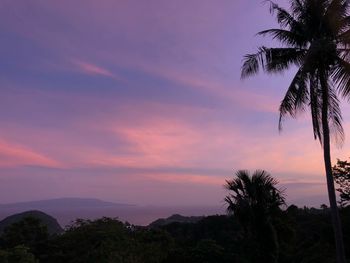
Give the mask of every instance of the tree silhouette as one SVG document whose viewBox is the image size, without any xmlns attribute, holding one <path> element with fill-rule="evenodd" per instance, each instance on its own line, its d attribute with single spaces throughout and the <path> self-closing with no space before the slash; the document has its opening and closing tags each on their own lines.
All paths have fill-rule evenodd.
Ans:
<svg viewBox="0 0 350 263">
<path fill-rule="evenodd" d="M 276 212 L 280 211 L 280 206 L 285 203 L 282 191 L 276 187 L 278 182 L 266 172 L 262 170 L 257 170 L 252 175 L 247 171 L 241 170 L 236 172 L 236 177 L 231 180 L 227 180 L 225 186 L 230 192 L 225 199 L 228 206 L 227 210 L 236 216 L 245 231 L 245 238 L 250 238 L 251 242 L 256 244 L 255 250 L 259 253 L 253 257 L 258 262 L 277 262 L 278 258 L 278 246 L 277 235 L 272 223 L 271 218 Z"/>
<path fill-rule="evenodd" d="M 336 244 L 337 258 L 337 263 L 345 263 L 345 258 L 341 224 L 338 212 L 332 170 L 330 148 L 330 135 L 334 136 L 336 142 L 341 143 L 344 138 L 344 132 L 342 126 L 342 119 L 338 96 L 350 99 L 350 55 L 349 51 L 350 37 L 350 17 L 348 16 L 349 0 L 290 0 L 290 12 L 269 0 L 271 13 L 276 15 L 280 28 L 261 31 L 258 35 L 268 35 L 281 42 L 281 47 L 274 48 L 260 47 L 257 53 L 246 55 L 242 68 L 242 78 L 256 74 L 260 68 L 269 73 L 276 73 L 285 71 L 294 65 L 298 70 L 288 88 L 279 108 L 280 113 L 279 128 L 281 129 L 284 118 L 288 115 L 295 118 L 299 112 L 303 112 L 308 108 L 311 112 L 314 138 L 319 140 L 323 148 L 324 159 L 330 205 Z"/>
<path fill-rule="evenodd" d="M 339 202 L 342 207 L 344 207 L 350 204 L 350 162 L 338 160 L 336 165 L 333 168 L 333 174 L 335 181 L 339 186 L 340 187 L 336 189 L 340 194 L 340 202 Z"/>
</svg>

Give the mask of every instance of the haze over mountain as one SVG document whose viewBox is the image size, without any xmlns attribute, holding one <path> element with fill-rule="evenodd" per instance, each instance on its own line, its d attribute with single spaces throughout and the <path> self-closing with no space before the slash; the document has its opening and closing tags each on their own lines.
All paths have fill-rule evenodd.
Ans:
<svg viewBox="0 0 350 263">
<path fill-rule="evenodd" d="M 56 199 L 23 202 L 4 204 L 0 204 L 0 220 L 15 213 L 19 213 L 30 210 L 39 210 L 49 214 L 57 219 L 61 226 L 65 226 L 78 218 L 89 219 L 96 219 L 105 216 L 107 217 L 118 218 L 123 221 L 127 221 L 133 224 L 143 225 L 147 225 L 155 220 L 159 218 L 166 218 L 174 214 L 181 214 L 185 216 L 199 216 L 217 214 L 221 214 L 225 212 L 224 207 L 220 205 L 216 206 L 146 206 L 109 202 L 91 198 L 60 198 Z"/>
<path fill-rule="evenodd" d="M 58 199 L 39 200 L 35 201 L 17 202 L 16 203 L 0 204 L 0 209 L 4 209 L 8 208 L 13 209 L 41 209 L 45 208 L 56 209 L 69 209 L 78 208 L 109 207 L 130 206 L 130 204 L 125 204 L 109 202 L 103 201 L 98 199 L 90 198 L 56 198 Z"/>
</svg>

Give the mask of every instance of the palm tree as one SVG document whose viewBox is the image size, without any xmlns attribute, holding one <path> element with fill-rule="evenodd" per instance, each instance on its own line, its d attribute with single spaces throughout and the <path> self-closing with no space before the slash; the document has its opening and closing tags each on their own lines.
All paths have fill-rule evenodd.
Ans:
<svg viewBox="0 0 350 263">
<path fill-rule="evenodd" d="M 279 129 L 281 129 L 284 118 L 288 115 L 295 118 L 299 112 L 303 112 L 308 108 L 311 112 L 314 138 L 319 140 L 323 148 L 324 161 L 327 181 L 328 193 L 335 236 L 337 256 L 337 263 L 346 263 L 341 226 L 337 205 L 332 172 L 330 149 L 330 135 L 333 135 L 337 142 L 341 142 L 344 138 L 344 132 L 342 126 L 342 119 L 338 96 L 339 95 L 343 98 L 350 99 L 350 48 L 350 33 L 349 0 L 290 0 L 290 10 L 284 9 L 269 0 L 271 13 L 276 15 L 280 28 L 264 30 L 257 34 L 262 35 L 268 35 L 282 43 L 280 47 L 274 48 L 260 47 L 257 53 L 246 55 L 242 68 L 242 78 L 256 74 L 261 67 L 266 73 L 277 73 L 285 71 L 293 65 L 297 67 L 297 71 L 287 90 L 286 94 L 279 107 L 280 114 Z"/>
<path fill-rule="evenodd" d="M 225 186 L 230 192 L 225 199 L 228 206 L 227 210 L 235 216 L 243 227 L 245 234 L 245 239 L 249 240 L 249 243 L 256 243 L 255 249 L 258 254 L 253 256 L 254 262 L 278 262 L 278 244 L 277 235 L 271 219 L 280 210 L 280 206 L 285 204 L 283 192 L 275 186 L 279 183 L 265 171 L 261 170 L 257 170 L 252 175 L 247 171 L 241 170 L 236 172 L 236 177 L 231 180 L 227 180 Z"/>
<path fill-rule="evenodd" d="M 235 178 L 231 180 L 226 180 L 225 188 L 230 191 L 230 194 L 224 199 L 228 206 L 227 211 L 235 215 L 244 226 L 246 224 L 255 217 L 268 220 L 269 216 L 279 210 L 279 207 L 284 204 L 284 200 L 283 191 L 276 187 L 278 183 L 270 174 L 263 170 L 256 170 L 251 176 L 248 170 L 240 170 L 235 173 Z"/>
</svg>

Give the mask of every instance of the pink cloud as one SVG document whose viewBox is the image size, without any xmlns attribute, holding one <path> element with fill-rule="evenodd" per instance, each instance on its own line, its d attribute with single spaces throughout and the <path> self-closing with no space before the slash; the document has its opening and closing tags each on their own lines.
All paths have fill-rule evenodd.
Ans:
<svg viewBox="0 0 350 263">
<path fill-rule="evenodd" d="M 313 140 L 311 128 L 303 122 L 298 124 L 304 127 L 289 133 L 288 128 L 279 136 L 276 126 L 262 125 L 255 129 L 224 121 L 216 120 L 217 113 L 205 108 L 153 103 L 145 101 L 135 104 L 126 102 L 119 104 L 108 98 L 95 98 L 72 96 L 60 92 L 48 94 L 34 93 L 36 97 L 54 98 L 66 103 L 66 100 L 76 103 L 81 102 L 91 108 L 104 107 L 103 115 L 86 114 L 69 125 L 69 130 L 57 130 L 51 129 L 39 130 L 34 127 L 29 129 L 18 125 L 2 125 L 0 129 L 2 133 L 13 141 L 19 141 L 23 145 L 28 145 L 43 152 L 47 152 L 57 160 L 64 160 L 65 167 L 94 166 L 105 166 L 138 168 L 165 167 L 220 169 L 230 171 L 234 169 L 266 169 L 276 174 L 294 172 L 323 179 L 323 166 L 321 149 L 318 143 Z M 99 141 L 103 137 L 108 141 L 120 140 L 126 144 L 121 147 L 108 147 L 94 143 L 95 139 Z M 345 145 L 343 150 L 334 149 L 333 158 L 346 156 L 344 149 L 350 149 L 349 145 Z M 30 110 L 34 101 L 21 93 L 21 103 L 30 103 L 26 109 Z M 80 139 L 88 135 L 89 141 Z M 48 147 L 48 143 L 54 143 L 55 147 Z M 205 122 L 201 121 L 205 115 Z"/>
<path fill-rule="evenodd" d="M 76 59 L 71 59 L 71 64 L 72 64 L 81 72 L 88 75 L 97 75 L 107 77 L 116 80 L 125 82 L 124 78 L 121 77 L 107 69 L 102 67 L 95 64 L 80 60 Z"/>
<path fill-rule="evenodd" d="M 83 73 L 95 75 L 100 75 L 109 77 L 114 78 L 114 76 L 110 71 L 106 69 L 93 64 L 77 60 L 73 60 L 72 63 L 78 67 Z"/>
<path fill-rule="evenodd" d="M 191 151 L 189 149 L 198 143 L 200 135 L 197 130 L 187 124 L 177 120 L 165 121 L 167 120 L 154 120 L 149 123 L 144 123 L 134 126 L 129 124 L 119 125 L 109 124 L 111 126 L 103 125 L 104 128 L 114 132 L 116 136 L 121 138 L 130 145 L 130 154 L 124 153 L 107 156 L 103 154 L 99 153 L 92 157 L 92 163 L 99 165 L 108 165 L 126 167 L 140 167 L 147 168 L 165 166 L 182 166 L 190 165 L 192 158 L 190 158 Z"/>
<path fill-rule="evenodd" d="M 229 171 L 233 169 L 266 169 L 276 174 L 297 173 L 304 176 L 299 180 L 305 180 L 309 175 L 309 179 L 323 179 L 323 170 L 322 153 L 317 141 L 313 141 L 312 135 L 307 128 L 298 130 L 292 134 L 286 132 L 279 135 L 277 130 L 262 128 L 258 138 L 254 131 L 246 131 L 228 124 L 209 122 L 204 126 L 197 126 L 176 118 L 170 119 L 154 118 L 148 121 L 144 121 L 137 124 L 133 123 L 107 122 L 100 127 L 114 132 L 116 137 L 121 138 L 130 145 L 127 151 L 113 154 L 107 153 L 102 150 L 95 153 L 90 152 L 91 156 L 86 156 L 86 161 L 92 165 L 140 168 L 165 167 L 174 167 L 206 169 L 221 169 Z M 283 178 L 289 180 L 292 178 Z"/>
<path fill-rule="evenodd" d="M 0 141 L 0 153 L 1 157 L 0 166 L 3 167 L 13 167 L 25 165 L 37 166 L 52 167 L 60 167 L 60 163 L 48 157 L 43 154 L 39 153 L 25 147 L 18 145 L 9 143 L 4 141 Z"/>
<path fill-rule="evenodd" d="M 53 25 L 47 25 L 33 18 L 20 25 L 18 21 L 13 22 L 9 18 L 11 25 L 23 34 L 32 34 L 31 38 L 39 42 L 44 46 L 53 48 L 63 56 L 80 57 L 87 57 L 86 60 L 74 59 L 70 62 L 80 71 L 86 74 L 103 76 L 120 80 L 124 79 L 106 68 L 91 62 L 92 61 L 107 62 L 120 66 L 144 71 L 149 74 L 155 75 L 211 95 L 215 98 L 252 110 L 259 111 L 276 112 L 278 104 L 280 98 L 273 98 L 271 94 L 259 95 L 250 92 L 241 87 L 236 87 L 222 76 L 222 72 L 208 71 L 203 65 L 209 65 L 213 63 L 213 54 L 211 45 L 218 45 L 228 52 L 227 36 L 234 33 L 223 26 L 228 22 L 225 14 L 233 19 L 232 12 L 238 15 L 242 4 L 232 3 L 226 3 L 226 7 L 215 5 L 210 2 L 196 1 L 185 4 L 189 7 L 185 10 L 179 2 L 168 4 L 157 2 L 150 4 L 137 4 L 126 1 L 103 1 L 90 0 L 81 5 L 81 1 L 75 1 L 68 6 L 66 0 L 61 3 L 41 2 L 40 6 L 45 10 L 57 13 L 59 19 L 63 19 L 81 30 L 80 34 L 67 33 L 63 34 L 51 31 L 49 26 L 54 26 L 60 21 L 52 20 Z M 159 43 L 158 38 L 166 33 L 176 40 L 176 47 L 166 45 L 157 48 L 157 53 L 160 60 L 155 60 L 147 55 L 147 50 L 143 54 L 139 54 L 140 46 L 135 51 L 132 43 L 145 42 L 145 47 Z M 91 31 L 100 36 L 102 28 L 109 39 L 104 41 L 89 41 Z M 28 15 L 25 7 L 11 2 L 7 3 L 22 16 Z M 122 37 L 131 45 L 120 45 L 119 35 L 114 32 L 129 32 Z M 218 67 L 223 61 L 216 58 L 213 67 Z M 208 42 L 208 35 L 210 35 L 210 46 L 203 46 L 198 44 Z M 191 8 L 197 9 L 197 16 L 192 15 Z M 151 7 L 156 3 L 161 12 Z M 200 61 L 202 65 L 198 63 L 194 66 L 192 61 Z M 92 17 L 87 18 L 84 13 L 90 13 Z M 188 57 L 186 61 L 180 58 L 184 56 Z M 231 63 L 227 67 L 234 67 Z M 144 12 L 145 8 L 150 12 Z M 84 46 L 80 43 L 84 41 Z M 198 43 L 194 47 L 193 43 Z"/>
</svg>

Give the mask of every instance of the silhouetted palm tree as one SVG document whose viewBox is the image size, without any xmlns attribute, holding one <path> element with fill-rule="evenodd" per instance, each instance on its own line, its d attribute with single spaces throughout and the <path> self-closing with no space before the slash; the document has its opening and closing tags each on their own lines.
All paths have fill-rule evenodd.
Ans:
<svg viewBox="0 0 350 263">
<path fill-rule="evenodd" d="M 278 182 L 270 174 L 263 170 L 256 170 L 251 176 L 248 170 L 240 170 L 235 173 L 236 177 L 231 180 L 227 180 L 225 186 L 231 193 L 224 199 L 228 205 L 228 212 L 235 214 L 243 225 L 247 223 L 256 216 L 260 218 L 267 218 L 272 214 L 278 210 L 280 206 L 284 204 L 284 199 L 283 192 L 279 189 L 277 187 Z"/>
<path fill-rule="evenodd" d="M 290 12 L 271 2 L 270 9 L 276 16 L 281 28 L 264 30 L 258 34 L 263 35 L 268 35 L 281 42 L 281 47 L 275 48 L 260 47 L 257 53 L 246 55 L 242 70 L 242 78 L 256 74 L 260 67 L 267 73 L 277 73 L 289 69 L 293 64 L 298 69 L 280 105 L 280 117 L 279 126 L 281 130 L 283 120 L 286 115 L 296 117 L 298 112 L 302 112 L 308 107 L 311 112 L 314 137 L 320 141 L 323 148 L 329 198 L 336 242 L 337 256 L 337 262 L 344 263 L 345 257 L 341 226 L 338 212 L 332 172 L 330 149 L 330 133 L 340 143 L 344 137 L 342 125 L 342 118 L 337 95 L 350 99 L 350 53 L 348 48 L 350 44 L 350 17 L 348 16 L 349 0 L 290 0 Z"/>
<path fill-rule="evenodd" d="M 278 242 L 276 232 L 271 221 L 271 217 L 280 210 L 280 206 L 285 203 L 282 191 L 276 187 L 278 182 L 265 171 L 261 170 L 257 170 L 252 175 L 247 171 L 241 170 L 236 172 L 236 177 L 231 180 L 227 180 L 225 186 L 230 192 L 225 199 L 228 206 L 227 211 L 235 215 L 240 223 L 244 228 L 246 239 L 252 239 L 260 249 L 255 248 L 258 253 L 253 258 L 258 262 L 277 262 L 278 258 Z"/>
</svg>

